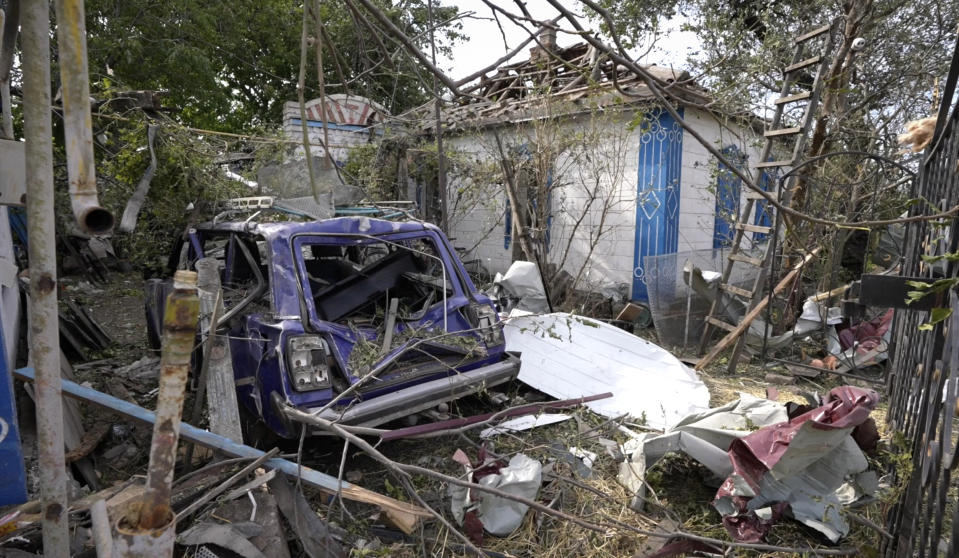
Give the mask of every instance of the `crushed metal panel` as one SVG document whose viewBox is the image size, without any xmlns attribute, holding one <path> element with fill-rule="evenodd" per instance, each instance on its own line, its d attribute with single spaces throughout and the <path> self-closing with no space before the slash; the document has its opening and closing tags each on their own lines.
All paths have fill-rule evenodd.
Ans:
<svg viewBox="0 0 959 558">
<path fill-rule="evenodd" d="M 844 385 L 832 390 L 822 405 L 787 422 L 763 428 L 733 442 L 728 453 L 734 469 L 718 491 L 713 504 L 723 517 L 723 523 L 730 535 L 740 541 L 756 542 L 764 536 L 784 505 L 789 505 L 793 518 L 820 532 L 835 543 L 848 533 L 849 526 L 840 512 L 842 504 L 840 498 L 849 482 L 857 483 L 869 464 L 851 436 L 853 429 L 868 420 L 880 397 L 873 391 Z M 854 491 L 865 493 L 869 482 L 864 477 L 863 484 Z"/>
<path fill-rule="evenodd" d="M 708 410 L 709 390 L 696 374 L 665 349 L 608 324 L 565 313 L 555 313 L 541 316 L 514 316 L 509 319 L 505 328 L 507 350 L 520 352 L 522 356 L 519 380 L 554 397 L 564 399 L 584 396 L 607 391 L 613 392 L 614 397 L 586 403 L 591 410 L 607 417 L 629 415 L 653 428 L 667 428 L 689 414 Z"/>
</svg>

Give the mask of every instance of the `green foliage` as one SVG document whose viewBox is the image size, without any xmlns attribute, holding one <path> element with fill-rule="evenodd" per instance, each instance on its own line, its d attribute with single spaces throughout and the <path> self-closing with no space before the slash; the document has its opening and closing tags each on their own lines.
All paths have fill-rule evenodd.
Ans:
<svg viewBox="0 0 959 558">
<path fill-rule="evenodd" d="M 930 295 L 942 292 L 956 285 L 959 279 L 955 278 L 946 278 L 937 280 L 930 284 L 922 281 L 906 281 L 907 285 L 916 289 L 912 291 L 907 292 L 907 298 L 906 303 L 910 304 L 918 300 Z"/>
<path fill-rule="evenodd" d="M 139 214 L 136 229 L 131 233 L 115 232 L 113 243 L 123 256 L 148 275 L 162 272 L 174 239 L 182 233 L 191 219 L 206 219 L 216 200 L 252 195 L 250 189 L 242 183 L 227 178 L 216 161 L 231 146 L 221 140 L 202 137 L 168 121 L 158 127 L 155 142 L 157 164 L 149 192 Z M 97 151 L 97 171 L 100 178 L 100 200 L 102 205 L 114 213 L 118 220 L 150 161 L 147 145 L 147 127 L 151 120 L 140 113 L 130 113 L 125 121 L 105 120 L 106 125 L 101 129 L 99 147 Z M 268 147 L 262 155 L 271 158 L 276 154 Z M 195 209 L 192 213 L 186 209 L 191 203 Z"/>
<path fill-rule="evenodd" d="M 959 278 L 944 278 L 931 283 L 927 283 L 919 281 L 907 281 L 906 284 L 916 289 L 907 292 L 906 304 L 910 304 L 930 295 L 943 292 L 959 284 Z M 935 325 L 949 318 L 952 314 L 952 308 L 933 308 L 930 312 L 929 321 L 919 325 L 918 329 L 924 331 L 931 331 Z"/>
<path fill-rule="evenodd" d="M 302 3 L 285 0 L 246 0 L 197 2 L 186 0 L 153 1 L 149 0 L 90 0 L 86 2 L 89 60 L 92 82 L 109 76 L 129 89 L 169 90 L 168 106 L 176 109 L 182 122 L 201 128 L 228 131 L 243 131 L 279 121 L 284 101 L 295 100 L 300 58 Z M 328 94 L 350 93 L 368 96 L 395 114 L 422 103 L 427 97 L 422 85 L 422 70 L 406 55 L 385 58 L 369 31 L 360 25 L 343 2 L 322 2 L 321 19 L 332 47 L 324 50 L 324 69 Z M 424 1 L 373 0 L 393 21 L 423 48 L 428 42 L 426 5 Z M 319 97 L 314 49 L 310 49 L 306 98 Z M 437 34 L 440 52 L 446 52 L 450 43 L 459 38 L 454 23 Z M 434 19 L 441 23 L 458 13 L 454 6 L 434 8 Z M 316 34 L 311 20 L 310 36 Z"/>
<path fill-rule="evenodd" d="M 931 115 L 936 80 L 946 74 L 956 36 L 955 20 L 959 19 L 959 3 L 934 0 L 857 0 L 845 2 L 817 0 L 718 0 L 599 0 L 599 4 L 612 15 L 616 29 L 612 34 L 601 17 L 587 9 L 587 13 L 611 39 L 620 38 L 627 46 L 664 47 L 668 38 L 661 32 L 668 20 L 697 35 L 700 49 L 690 54 L 688 68 L 699 84 L 708 87 L 715 106 L 732 113 L 743 111 L 768 114 L 768 96 L 780 90 L 782 68 L 789 63 L 793 48 L 792 38 L 850 12 L 854 36 L 865 38 L 865 49 L 846 55 L 841 79 L 826 86 L 840 99 L 826 110 L 830 110 L 833 150 L 856 149 L 893 155 L 899 151 L 895 140 L 904 122 Z M 656 64 L 655 53 L 648 61 Z"/>
</svg>

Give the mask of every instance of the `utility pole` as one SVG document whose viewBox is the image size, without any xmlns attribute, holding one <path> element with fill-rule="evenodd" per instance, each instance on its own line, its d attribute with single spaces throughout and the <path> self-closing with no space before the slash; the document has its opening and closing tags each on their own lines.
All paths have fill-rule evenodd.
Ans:
<svg viewBox="0 0 959 558">
<path fill-rule="evenodd" d="M 22 7 L 22 28 L 23 102 L 28 228 L 31 310 L 30 333 L 30 355 L 35 368 L 38 447 L 44 556 L 59 558 L 69 557 L 69 540 L 63 430 L 58 322 L 55 225 L 52 153 L 51 95 L 50 88 L 49 2 L 45 0 L 26 0 Z"/>
</svg>

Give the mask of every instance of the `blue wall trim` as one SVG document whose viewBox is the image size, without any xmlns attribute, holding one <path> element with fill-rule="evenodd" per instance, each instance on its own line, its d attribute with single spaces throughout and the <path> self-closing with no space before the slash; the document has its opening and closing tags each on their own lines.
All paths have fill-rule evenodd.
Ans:
<svg viewBox="0 0 959 558">
<path fill-rule="evenodd" d="M 731 246 L 735 233 L 734 224 L 739 215 L 742 180 L 720 161 L 718 165 L 713 243 L 713 248 L 718 249 Z M 736 145 L 730 145 L 722 149 L 723 156 L 740 169 L 744 168 L 745 157 Z"/>
<path fill-rule="evenodd" d="M 774 208 L 765 200 L 757 200 L 754 215 L 754 224 L 761 226 L 773 226 L 772 217 L 774 214 Z M 774 191 L 781 169 L 767 170 L 762 173 L 759 185 L 762 190 L 769 192 Z M 753 235 L 753 241 L 758 243 L 767 240 L 768 234 L 756 232 Z M 772 156 L 766 160 L 773 160 Z"/>
<path fill-rule="evenodd" d="M 644 261 L 646 257 L 677 252 L 678 245 L 683 137 L 683 129 L 668 113 L 660 108 L 646 115 L 643 123 L 638 154 L 638 170 L 636 218 L 632 291 L 632 300 L 648 302 L 647 277 Z M 678 111 L 681 117 L 684 111 L 681 107 Z"/>
</svg>

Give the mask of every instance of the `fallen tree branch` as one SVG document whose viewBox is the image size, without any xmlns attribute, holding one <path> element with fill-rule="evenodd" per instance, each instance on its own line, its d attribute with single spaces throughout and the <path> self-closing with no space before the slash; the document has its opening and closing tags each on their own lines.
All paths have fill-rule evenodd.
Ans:
<svg viewBox="0 0 959 558">
<path fill-rule="evenodd" d="M 587 402 L 612 397 L 612 393 L 608 392 L 603 394 L 567 400 L 528 404 L 511 407 L 497 412 L 484 414 L 398 429 L 384 432 L 380 437 L 383 442 L 402 438 L 419 439 L 454 435 L 487 425 L 497 420 L 530 414 L 544 410 L 562 409 L 577 406 Z"/>
</svg>

